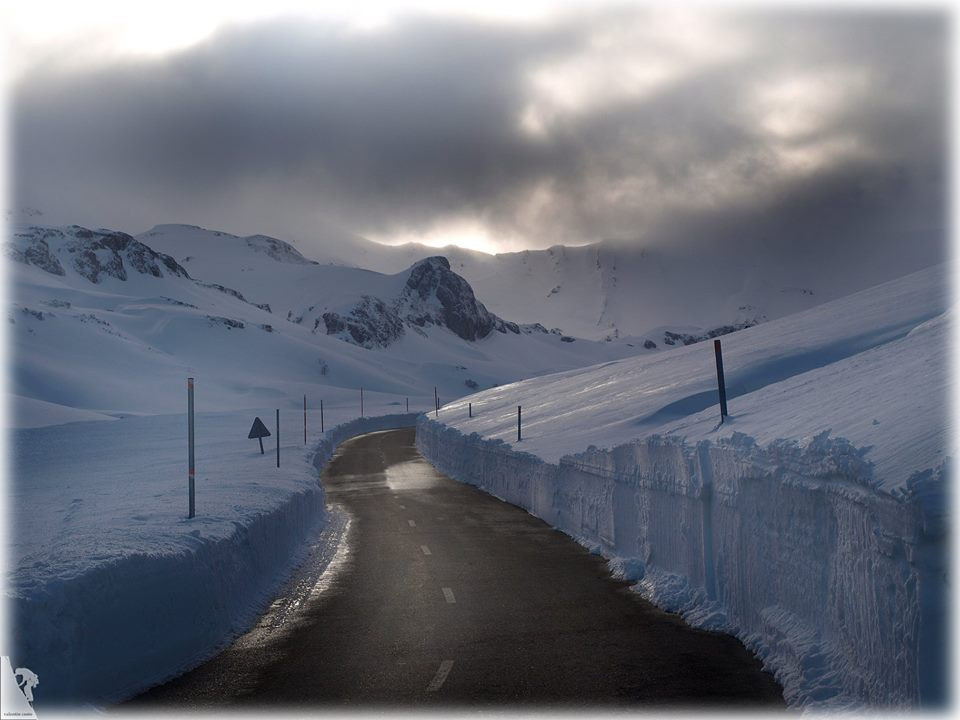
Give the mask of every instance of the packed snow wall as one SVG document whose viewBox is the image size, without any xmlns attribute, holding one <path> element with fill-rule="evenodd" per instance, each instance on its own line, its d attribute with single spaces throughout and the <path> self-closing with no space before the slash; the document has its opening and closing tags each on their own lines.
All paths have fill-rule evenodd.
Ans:
<svg viewBox="0 0 960 720">
<path fill-rule="evenodd" d="M 871 488 L 869 463 L 847 441 L 820 436 L 804 448 L 785 440 L 761 447 L 741 433 L 726 441 L 687 444 L 680 438 L 650 437 L 608 450 L 591 449 L 550 464 L 533 455 L 514 451 L 505 443 L 462 434 L 423 415 L 417 423 L 417 447 L 441 471 L 525 509 L 610 559 L 612 569 L 632 581 L 645 598 L 698 626 L 734 634 L 753 650 L 783 686 L 788 704 L 801 707 L 910 706 L 943 702 L 947 673 L 947 589 L 946 466 L 913 477 L 899 498 Z"/>
<path fill-rule="evenodd" d="M 325 523 L 325 492 L 319 480 L 313 488 L 292 494 L 274 510 L 258 514 L 250 524 L 237 523 L 227 538 L 216 540 L 202 537 L 197 529 L 195 546 L 190 552 L 146 554 L 140 551 L 100 565 L 67 580 L 33 588 L 8 599 L 16 658 L 30 658 L 30 668 L 42 678 L 43 705 L 76 706 L 81 703 L 106 704 L 128 698 L 209 658 L 252 624 L 304 555 L 305 541 Z M 319 476 L 341 442 L 364 433 L 415 425 L 416 413 L 358 419 L 329 429 L 315 448 L 313 463 Z M 216 518 L 182 519 L 183 524 L 217 522 Z"/>
</svg>

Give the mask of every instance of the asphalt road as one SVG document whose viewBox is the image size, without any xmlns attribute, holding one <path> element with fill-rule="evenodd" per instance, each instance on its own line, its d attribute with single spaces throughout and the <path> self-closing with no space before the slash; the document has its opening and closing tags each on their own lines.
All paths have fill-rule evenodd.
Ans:
<svg viewBox="0 0 960 720">
<path fill-rule="evenodd" d="M 604 561 L 524 511 L 440 474 L 415 451 L 413 429 L 368 434 L 343 444 L 324 475 L 330 503 L 343 509 L 350 520 L 340 552 L 322 575 L 302 568 L 300 581 L 287 588 L 259 625 L 206 664 L 133 700 L 122 709 L 188 709 L 325 706 L 392 709 L 442 707 L 634 707 L 664 704 L 681 708 L 783 707 L 781 688 L 736 638 L 690 628 L 679 617 L 662 612 L 610 577 Z"/>
</svg>

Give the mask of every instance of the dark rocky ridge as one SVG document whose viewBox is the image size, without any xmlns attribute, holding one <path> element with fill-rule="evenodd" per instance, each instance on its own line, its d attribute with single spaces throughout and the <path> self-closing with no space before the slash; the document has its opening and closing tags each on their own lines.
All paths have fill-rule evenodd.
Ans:
<svg viewBox="0 0 960 720">
<path fill-rule="evenodd" d="M 22 249 L 11 243 L 6 244 L 7 256 L 18 262 L 36 266 L 49 273 L 60 276 L 66 275 L 63 266 L 51 251 L 45 239 L 38 237 L 33 237 L 28 239 L 28 244 Z"/>
<path fill-rule="evenodd" d="M 663 339 L 664 344 L 672 346 L 677 344 L 688 345 L 694 344 L 708 339 L 712 339 L 753 326 L 759 323 L 755 320 L 722 326 L 712 329 L 700 334 L 694 334 L 666 331 L 664 332 Z M 654 348 L 657 346 L 648 340 Z"/>
<path fill-rule="evenodd" d="M 227 287 L 217 283 L 209 282 L 203 282 L 197 280 L 196 283 L 203 287 L 213 289 L 231 296 L 247 304 L 251 305 L 267 312 L 272 313 L 269 303 L 256 303 L 249 300 L 241 293 L 233 288 Z"/>
<path fill-rule="evenodd" d="M 468 282 L 451 270 L 449 261 L 443 256 L 433 256 L 420 261 L 413 266 L 399 296 L 391 301 L 366 296 L 346 313 L 326 312 L 315 320 L 314 331 L 322 326 L 326 333 L 367 348 L 385 347 L 400 339 L 408 327 L 421 334 L 427 326 L 445 327 L 464 340 L 475 341 L 486 337 L 493 331 L 518 334 L 547 331 L 540 325 L 521 326 L 504 320 L 487 310 L 477 298 Z M 302 316 L 295 321 L 302 321 Z"/>
<path fill-rule="evenodd" d="M 473 341 L 486 337 L 494 329 L 519 333 L 519 327 L 513 323 L 507 323 L 488 311 L 482 303 L 477 300 L 470 284 L 450 269 L 449 261 L 440 255 L 422 260 L 413 266 L 397 305 L 408 322 L 419 327 L 431 324 L 446 327 L 463 339 Z"/>
<path fill-rule="evenodd" d="M 347 315 L 341 315 L 335 312 L 327 312 L 315 321 L 314 330 L 318 329 L 322 320 L 327 335 L 339 335 L 341 339 L 367 348 L 385 347 L 399 339 L 404 335 L 404 323 L 395 310 L 379 298 L 365 296 L 355 305 Z"/>
<path fill-rule="evenodd" d="M 128 270 L 159 277 L 166 275 L 189 278 L 187 271 L 169 255 L 157 252 L 125 233 L 105 230 L 94 231 L 75 225 L 66 230 L 33 226 L 15 233 L 6 247 L 8 256 L 13 260 L 38 267 L 47 272 L 61 276 L 65 274 L 61 258 L 77 272 L 91 282 L 98 284 L 105 275 L 125 282 Z"/>
</svg>

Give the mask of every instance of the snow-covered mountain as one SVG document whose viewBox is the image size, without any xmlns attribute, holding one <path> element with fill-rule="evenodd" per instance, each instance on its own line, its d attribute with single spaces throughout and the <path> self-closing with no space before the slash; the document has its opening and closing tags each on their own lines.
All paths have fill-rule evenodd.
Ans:
<svg viewBox="0 0 960 720">
<path fill-rule="evenodd" d="M 294 252 L 323 265 L 345 265 L 393 275 L 430 256 L 444 256 L 453 272 L 465 279 L 489 311 L 519 324 L 540 324 L 566 335 L 597 340 L 624 340 L 650 351 L 682 345 L 795 313 L 873 286 L 929 264 L 887 263 L 881 258 L 847 257 L 842 245 L 825 255 L 796 249 L 790 257 L 781 257 L 775 247 L 765 247 L 762 243 L 709 245 L 693 242 L 631 243 L 612 241 L 493 255 L 452 246 L 439 249 L 418 244 L 386 246 L 357 238 L 346 262 L 342 246 L 328 247 L 322 233 L 313 241 L 302 241 Z M 237 242 L 283 243 L 263 235 L 244 238 L 187 225 L 162 225 L 138 236 L 142 241 L 174 257 L 186 267 L 201 263 L 206 277 L 229 276 L 235 284 L 243 268 L 233 267 L 222 249 Z"/>
<path fill-rule="evenodd" d="M 575 247 L 557 246 L 542 250 L 491 255 L 451 246 L 440 249 L 414 244 L 364 251 L 361 264 L 385 272 L 394 272 L 432 253 L 447 256 L 453 270 L 465 278 L 493 312 L 521 322 L 539 322 L 574 336 L 594 339 L 633 338 L 638 344 L 679 345 L 691 339 L 705 337 L 717 329 L 743 328 L 797 312 L 895 278 L 923 266 L 888 265 L 865 258 L 845 258 L 839 249 L 832 257 L 797 251 L 788 260 L 762 248 L 693 245 L 689 243 L 634 244 L 608 241 Z"/>
<path fill-rule="evenodd" d="M 521 326 L 490 313 L 443 257 L 427 258 L 393 276 L 307 259 L 289 243 L 263 236 L 241 237 L 184 226 L 162 226 L 136 238 L 121 232 L 66 226 L 17 225 L 6 248 L 13 270 L 12 307 L 13 389 L 18 398 L 12 419 L 23 426 L 126 414 L 182 411 L 181 387 L 186 376 L 197 376 L 207 404 L 223 410 L 298 402 L 302 395 L 352 395 L 362 386 L 367 392 L 367 412 L 411 397 L 411 405 L 431 403 L 434 385 L 445 399 L 517 379 L 627 356 L 642 349 L 623 343 L 576 342 L 538 326 Z"/>
</svg>

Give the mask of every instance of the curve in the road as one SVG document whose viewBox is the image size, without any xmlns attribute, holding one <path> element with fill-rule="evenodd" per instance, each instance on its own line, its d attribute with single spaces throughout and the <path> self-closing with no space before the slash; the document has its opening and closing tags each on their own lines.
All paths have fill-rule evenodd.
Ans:
<svg viewBox="0 0 960 720">
<path fill-rule="evenodd" d="M 678 617 L 661 611 L 610 577 L 605 561 L 524 511 L 439 473 L 415 451 L 413 428 L 365 435 L 344 443 L 323 474 L 330 504 L 350 516 L 344 547 L 319 584 L 324 589 L 299 595 L 295 613 L 282 596 L 273 606 L 285 608 L 284 623 L 261 624 L 206 664 L 133 700 L 142 707 L 272 707 L 334 705 L 399 707 L 505 705 L 622 707 L 655 704 L 689 707 L 783 706 L 782 693 L 776 682 L 735 638 L 691 628 Z"/>
</svg>

